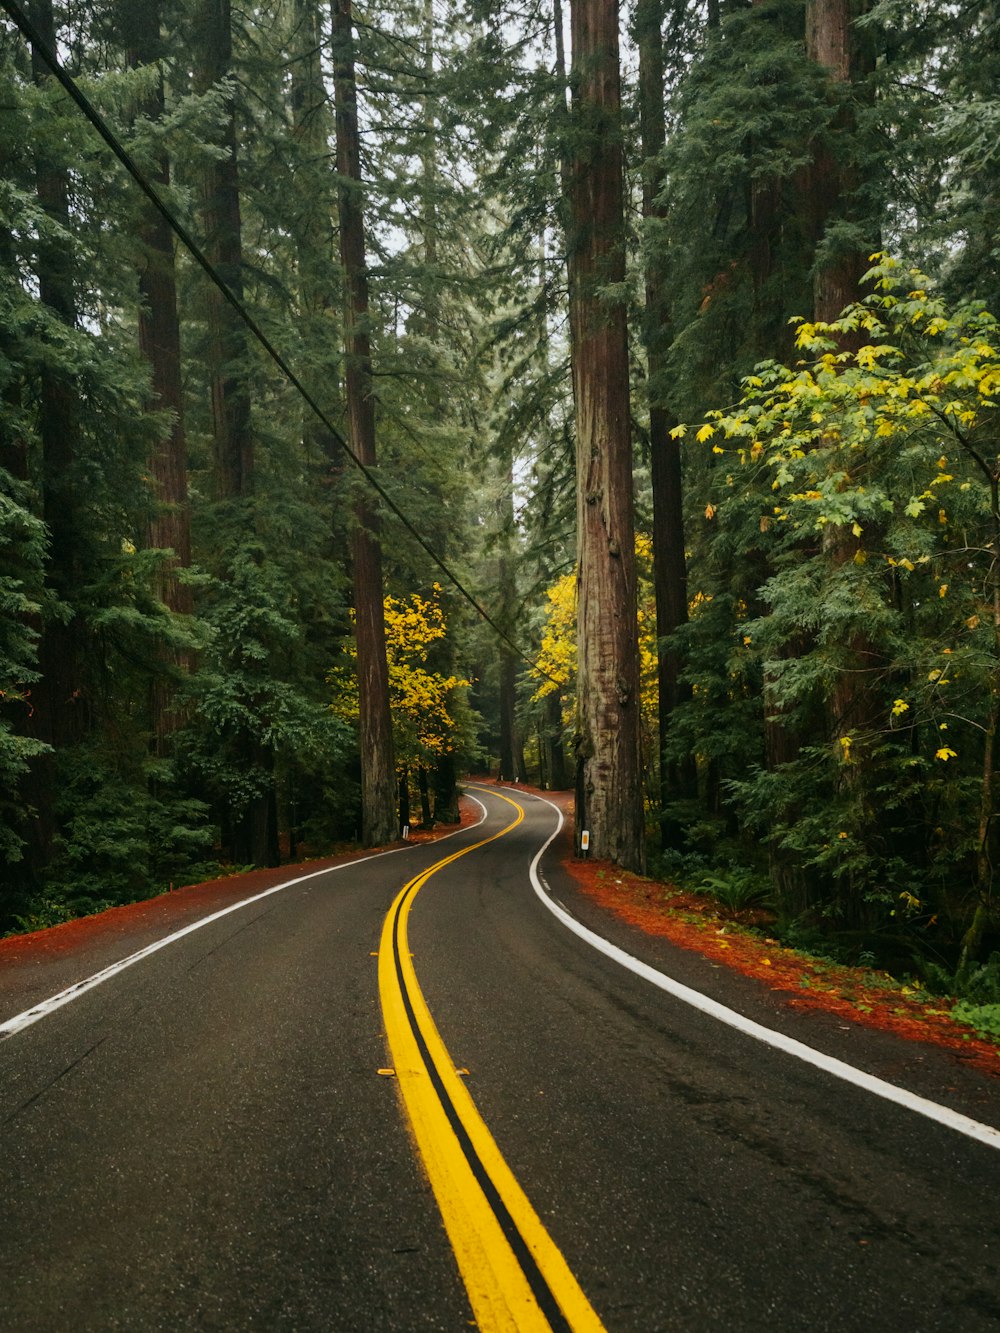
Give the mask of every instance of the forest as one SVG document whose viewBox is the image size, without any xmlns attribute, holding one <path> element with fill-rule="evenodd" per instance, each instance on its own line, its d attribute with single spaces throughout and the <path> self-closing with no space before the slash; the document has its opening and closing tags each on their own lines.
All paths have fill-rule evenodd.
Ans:
<svg viewBox="0 0 1000 1333">
<path fill-rule="evenodd" d="M 902 970 L 985 1004 L 1000 1002 L 998 727 L 1000 723 L 1000 6 L 988 0 L 647 0 L 382 0 L 250 0 L 1 0 L 0 66 L 0 932 L 38 928 L 234 869 L 393 840 L 407 823 L 455 822 L 460 775 L 472 771 L 576 792 L 577 823 L 597 857 L 767 908 L 770 932 L 793 944 Z"/>
</svg>

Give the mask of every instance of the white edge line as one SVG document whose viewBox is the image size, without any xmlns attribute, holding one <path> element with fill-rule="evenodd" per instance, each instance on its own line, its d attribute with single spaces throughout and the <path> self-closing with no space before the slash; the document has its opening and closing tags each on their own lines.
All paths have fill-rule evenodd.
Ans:
<svg viewBox="0 0 1000 1333">
<path fill-rule="evenodd" d="M 11 1036 L 72 1001 L 126 969 L 176 941 L 234 912 L 283 890 L 320 876 L 351 868 L 372 860 L 429 845 L 433 845 L 481 824 L 487 816 L 486 806 L 470 793 L 470 797 L 484 813 L 475 824 L 460 828 L 435 840 L 433 844 L 412 844 L 387 850 L 295 877 L 210 914 L 112 964 L 0 1024 L 0 1040 Z"/>
<path fill-rule="evenodd" d="M 655 969 L 583 926 L 550 896 L 538 871 L 541 858 L 562 829 L 564 821 L 562 812 L 553 802 L 532 793 L 518 793 L 531 796 L 552 808 L 559 818 L 556 828 L 534 857 L 528 872 L 536 894 L 550 911 L 571 931 L 609 958 L 663 991 L 744 1034 L 813 1066 L 829 1074 L 945 1126 L 992 1148 L 1000 1148 L 1000 1130 L 881 1079 L 752 1020 Z"/>
</svg>

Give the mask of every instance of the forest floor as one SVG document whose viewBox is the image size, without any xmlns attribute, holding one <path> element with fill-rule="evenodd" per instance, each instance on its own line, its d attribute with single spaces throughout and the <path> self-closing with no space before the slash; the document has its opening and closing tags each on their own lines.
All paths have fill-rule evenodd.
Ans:
<svg viewBox="0 0 1000 1333">
<path fill-rule="evenodd" d="M 892 1033 L 907 1040 L 931 1043 L 961 1052 L 962 1062 L 1000 1078 L 1000 1047 L 950 1015 L 954 999 L 928 994 L 916 981 L 902 982 L 887 972 L 844 965 L 785 946 L 767 935 L 758 910 L 729 911 L 707 895 L 625 871 L 607 862 L 575 857 L 572 844 L 573 793 L 543 791 L 525 784 L 503 784 L 544 797 L 569 817 L 561 840 L 563 865 L 585 895 L 606 911 L 647 934 L 665 938 L 678 947 L 699 953 L 711 960 L 757 980 L 781 994 L 791 1008 L 821 1010 L 860 1025 Z"/>
</svg>

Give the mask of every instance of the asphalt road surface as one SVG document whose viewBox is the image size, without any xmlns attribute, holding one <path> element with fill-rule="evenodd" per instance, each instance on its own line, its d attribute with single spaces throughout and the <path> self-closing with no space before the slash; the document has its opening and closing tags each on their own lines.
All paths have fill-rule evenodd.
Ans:
<svg viewBox="0 0 1000 1333">
<path fill-rule="evenodd" d="M 475 788 L 485 820 L 445 840 L 316 873 L 219 916 L 86 989 L 76 985 L 112 962 L 107 944 L 81 947 L 46 973 L 51 993 L 78 986 L 60 1003 L 41 1008 L 37 970 L 7 976 L 0 998 L 0 1330 L 23 1330 L 463 1330 L 862 1330 L 965 1333 L 1000 1329 L 1000 1081 L 962 1067 L 953 1054 L 787 1007 L 779 994 L 612 920 L 577 892 L 550 852 L 532 883 L 531 865 L 559 821 L 553 806 L 526 794 Z M 749 1021 L 743 1029 L 661 988 L 663 973 Z M 787 1050 L 761 1039 L 755 1024 L 787 1040 Z M 117 958 L 158 940 L 123 940 Z M 614 948 L 653 969 L 637 975 Z"/>
</svg>

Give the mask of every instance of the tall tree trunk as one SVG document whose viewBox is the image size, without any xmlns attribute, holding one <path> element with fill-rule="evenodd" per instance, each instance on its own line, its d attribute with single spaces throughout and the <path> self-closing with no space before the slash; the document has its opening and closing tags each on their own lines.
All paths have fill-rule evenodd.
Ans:
<svg viewBox="0 0 1000 1333">
<path fill-rule="evenodd" d="M 517 777 L 515 758 L 515 691 L 517 663 L 512 653 L 508 650 L 501 649 L 499 672 L 499 720 L 500 778 L 505 781 L 515 781 Z"/>
<path fill-rule="evenodd" d="M 438 112 L 435 85 L 435 53 L 436 35 L 433 0 L 423 0 L 422 29 L 424 89 L 422 99 L 424 130 L 421 146 L 421 233 L 423 245 L 424 307 L 427 344 L 432 347 L 439 341 L 440 313 L 438 266 L 439 257 L 438 178 Z M 459 820 L 455 753 L 450 751 L 437 755 L 433 769 L 434 817 L 437 822 L 455 823 Z M 448 677 L 455 675 L 455 642 L 453 634 L 447 634 L 430 646 L 427 664 L 429 669 Z M 435 426 L 443 423 L 446 413 L 439 380 L 431 373 L 425 390 L 428 418 Z M 447 608 L 447 591 L 443 589 L 440 594 L 443 608 Z M 424 483 L 433 490 L 440 491 L 432 479 Z"/>
<path fill-rule="evenodd" d="M 350 439 L 355 453 L 368 467 L 376 464 L 374 403 L 372 385 L 367 282 L 352 22 L 351 0 L 333 0 L 333 43 L 341 258 L 345 284 L 345 377 Z M 360 492 L 355 507 L 352 556 L 359 690 L 359 723 L 362 775 L 362 834 L 365 845 L 379 845 L 395 837 L 394 760 L 386 654 L 381 551 L 377 513 L 366 497 Z"/>
<path fill-rule="evenodd" d="M 620 297 L 602 301 L 596 289 L 605 284 L 623 284 L 625 273 L 617 0 L 571 0 L 574 146 L 570 185 L 570 313 L 577 448 L 578 607 L 577 830 L 589 829 L 593 854 L 634 869 L 644 863 L 643 818 L 639 746 L 640 712 L 628 362 L 625 306 Z"/>
<path fill-rule="evenodd" d="M 511 639 L 515 636 L 518 611 L 514 550 L 516 535 L 514 504 L 514 458 L 512 450 L 506 449 L 500 461 L 500 492 L 497 504 L 498 545 L 497 594 L 501 626 Z M 501 643 L 499 651 L 500 764 L 502 777 L 509 781 L 522 781 L 523 757 L 519 767 L 518 756 L 521 749 L 516 713 L 516 684 L 518 661 L 510 646 Z"/>
<path fill-rule="evenodd" d="M 809 57 L 827 72 L 832 96 L 841 102 L 831 129 L 840 145 L 852 144 L 856 129 L 853 114 L 841 95 L 845 86 L 852 84 L 866 67 L 859 53 L 859 43 L 854 24 L 855 17 L 868 9 L 868 0 L 806 0 L 806 50 Z M 860 180 L 856 161 L 835 155 L 828 142 L 820 145 L 806 179 L 806 211 L 813 244 L 820 247 L 832 222 L 853 219 L 853 194 Z M 877 246 L 874 235 L 866 246 L 837 244 L 828 248 L 814 265 L 813 294 L 813 318 L 828 322 L 837 319 L 845 306 L 858 299 L 860 279 L 868 267 L 867 256 Z"/>
<path fill-rule="evenodd" d="M 157 210 L 144 201 L 139 229 L 144 251 L 140 273 L 139 345 L 151 371 L 150 411 L 172 413 L 169 427 L 147 460 L 155 507 L 146 532 L 149 548 L 173 550 L 173 557 L 159 569 L 155 592 L 172 612 L 189 616 L 193 609 L 192 590 L 178 578 L 178 571 L 191 565 L 190 512 L 187 483 L 187 456 L 182 397 L 181 358 L 173 237 L 170 227 Z M 129 65 L 136 68 L 152 64 L 162 57 L 159 0 L 131 0 L 118 11 Z M 156 752 L 165 754 L 180 718 L 172 708 L 173 687 L 165 671 L 155 675 L 151 688 L 151 722 Z M 140 111 L 152 121 L 162 120 L 165 108 L 162 74 Z M 170 186 L 170 170 L 167 155 L 161 152 L 150 176 L 162 190 Z M 164 664 L 175 669 L 191 669 L 191 656 L 164 649 Z"/>
<path fill-rule="evenodd" d="M 689 794 L 693 783 L 693 762 L 669 766 L 664 755 L 674 711 L 682 699 L 680 653 L 667 640 L 688 620 L 687 587 L 683 514 L 683 491 L 680 445 L 670 434 L 670 414 L 658 399 L 666 373 L 666 354 L 670 338 L 670 317 L 664 265 L 651 237 L 647 236 L 644 333 L 650 386 L 649 422 L 653 519 L 653 566 L 657 629 L 658 718 L 661 836 L 664 847 L 678 844 L 681 832 L 665 818 L 670 799 Z M 648 223 L 665 218 L 667 209 L 659 197 L 665 182 L 661 156 L 665 143 L 662 31 L 663 0 L 640 0 L 635 12 L 635 35 L 639 50 L 640 122 L 643 159 L 643 215 Z"/>
</svg>

